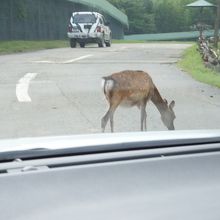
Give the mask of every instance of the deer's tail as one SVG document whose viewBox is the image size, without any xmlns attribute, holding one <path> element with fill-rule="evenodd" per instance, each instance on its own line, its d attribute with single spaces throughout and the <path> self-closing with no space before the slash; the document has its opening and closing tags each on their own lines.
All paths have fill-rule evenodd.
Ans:
<svg viewBox="0 0 220 220">
<path fill-rule="evenodd" d="M 104 93 L 106 97 L 110 97 L 110 94 L 114 86 L 115 82 L 111 77 L 103 77 L 102 80 L 102 88 Z"/>
</svg>

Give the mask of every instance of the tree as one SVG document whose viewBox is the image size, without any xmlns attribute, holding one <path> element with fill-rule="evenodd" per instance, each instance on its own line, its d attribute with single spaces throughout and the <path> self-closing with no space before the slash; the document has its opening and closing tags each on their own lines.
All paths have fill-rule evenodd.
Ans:
<svg viewBox="0 0 220 220">
<path fill-rule="evenodd" d="M 214 39 L 214 45 L 217 49 L 218 48 L 219 34 L 219 30 L 220 16 L 220 0 L 218 0 L 217 4 L 217 8 L 216 19 L 215 24 Z"/>
<path fill-rule="evenodd" d="M 125 34 L 138 34 L 149 33 L 176 32 L 187 31 L 191 30 L 190 27 L 198 23 L 199 17 L 199 10 L 195 9 L 191 10 L 185 7 L 187 4 L 192 2 L 194 0 L 132 0 L 109 0 L 109 2 L 116 6 L 120 10 L 126 14 L 127 14 L 129 22 L 129 29 Z M 209 25 L 213 25 L 215 17 L 212 9 L 204 9 L 203 14 L 203 22 Z M 215 4 L 217 0 L 208 0 Z"/>
<path fill-rule="evenodd" d="M 155 7 L 155 20 L 157 32 L 178 32 L 185 31 L 189 30 L 189 28 L 192 22 L 191 23 L 192 19 L 190 12 L 186 9 L 185 4 L 186 6 L 186 0 L 179 0 L 175 1 L 169 0 L 163 0 L 165 1 L 160 1 Z"/>
<path fill-rule="evenodd" d="M 151 0 L 132 0 L 134 1 L 126 0 L 109 0 L 110 4 L 111 3 L 126 14 L 127 14 L 129 22 L 129 29 L 126 34 L 135 34 L 150 33 L 155 32 L 155 22 L 153 10 L 153 4 Z"/>
</svg>

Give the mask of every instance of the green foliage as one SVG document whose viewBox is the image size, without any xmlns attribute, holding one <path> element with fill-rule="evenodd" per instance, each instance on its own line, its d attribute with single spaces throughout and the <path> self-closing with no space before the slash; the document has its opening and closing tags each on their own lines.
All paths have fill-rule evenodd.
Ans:
<svg viewBox="0 0 220 220">
<path fill-rule="evenodd" d="M 68 47 L 69 45 L 67 41 L 56 40 L 54 41 L 0 41 L 0 54 L 14 53 L 17 52 L 33 51 L 37 50 L 46 49 L 59 48 Z"/>
<path fill-rule="evenodd" d="M 118 8 L 122 11 L 127 14 L 129 21 L 129 29 L 128 33 L 132 34 L 139 33 L 137 34 L 146 33 L 150 33 L 155 32 L 155 27 L 153 9 L 153 4 L 151 0 L 137 0 L 133 1 L 129 0 L 109 0 L 109 2 L 116 6 Z"/>
<path fill-rule="evenodd" d="M 199 81 L 215 86 L 220 88 L 220 74 L 212 70 L 205 67 L 203 62 L 201 58 L 201 56 L 197 50 L 197 45 L 193 45 L 193 46 L 189 48 L 184 52 L 182 60 L 178 63 L 178 66 L 182 68 L 185 71 L 192 75 L 192 77 Z"/>
<path fill-rule="evenodd" d="M 187 13 L 184 7 L 184 5 L 176 4 L 173 3 L 173 1 L 169 0 L 159 3 L 155 9 L 155 19 L 157 30 L 157 32 L 163 33 L 164 32 L 176 32 L 185 31 L 186 29 L 186 25 L 187 23 L 186 18 L 188 18 L 188 15 L 185 14 Z"/>
<path fill-rule="evenodd" d="M 110 0 L 108 1 L 127 14 L 129 21 L 130 28 L 127 33 L 128 34 L 158 33 L 189 31 L 191 31 L 192 26 L 198 23 L 199 20 L 209 25 L 214 25 L 215 15 L 213 8 L 207 8 L 203 10 L 202 14 L 200 14 L 200 9 L 196 8 L 187 8 L 186 5 L 193 2 L 193 0 L 131 0 Z M 218 0 L 211 0 L 209 1 L 215 4 Z"/>
</svg>

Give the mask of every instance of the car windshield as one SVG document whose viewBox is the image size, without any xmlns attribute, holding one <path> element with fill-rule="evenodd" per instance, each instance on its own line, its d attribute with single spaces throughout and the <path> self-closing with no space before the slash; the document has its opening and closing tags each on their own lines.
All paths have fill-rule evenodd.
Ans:
<svg viewBox="0 0 220 220">
<path fill-rule="evenodd" d="M 96 22 L 96 18 L 94 14 L 76 14 L 73 18 L 73 23 L 94 23 Z"/>
<path fill-rule="evenodd" d="M 40 0 L 36 1 L 18 0 L 5 1 L 1 2 L 0 13 L 0 140 L 22 138 L 95 134 L 101 137 L 103 133 L 143 132 L 148 138 L 150 132 L 220 129 L 220 46 L 219 41 L 220 3 L 216 0 L 199 1 L 187 0 L 133 0 L 86 0 L 68 1 Z"/>
</svg>

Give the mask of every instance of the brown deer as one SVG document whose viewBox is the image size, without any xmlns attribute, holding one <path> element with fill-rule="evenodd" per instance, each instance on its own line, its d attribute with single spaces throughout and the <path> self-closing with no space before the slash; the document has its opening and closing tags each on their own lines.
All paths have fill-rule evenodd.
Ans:
<svg viewBox="0 0 220 220">
<path fill-rule="evenodd" d="M 154 84 L 151 77 L 146 72 L 142 71 L 135 71 L 127 70 L 125 71 L 119 72 L 103 78 L 102 85 L 105 96 L 109 104 L 109 109 L 101 120 L 101 124 L 102 132 L 104 132 L 107 123 L 110 118 L 110 122 L 111 132 L 115 131 L 114 130 L 114 125 L 113 118 L 116 108 L 120 105 L 125 107 L 129 107 L 136 106 L 140 109 L 141 113 L 141 131 L 146 130 L 146 116 L 147 118 L 146 109 L 146 105 L 149 100 L 151 100 L 157 108 L 161 115 L 161 119 L 165 126 L 170 130 L 174 130 L 174 124 L 175 114 L 173 110 L 175 103 L 173 100 L 168 106 L 167 100 L 162 98 L 158 90 Z"/>
</svg>

